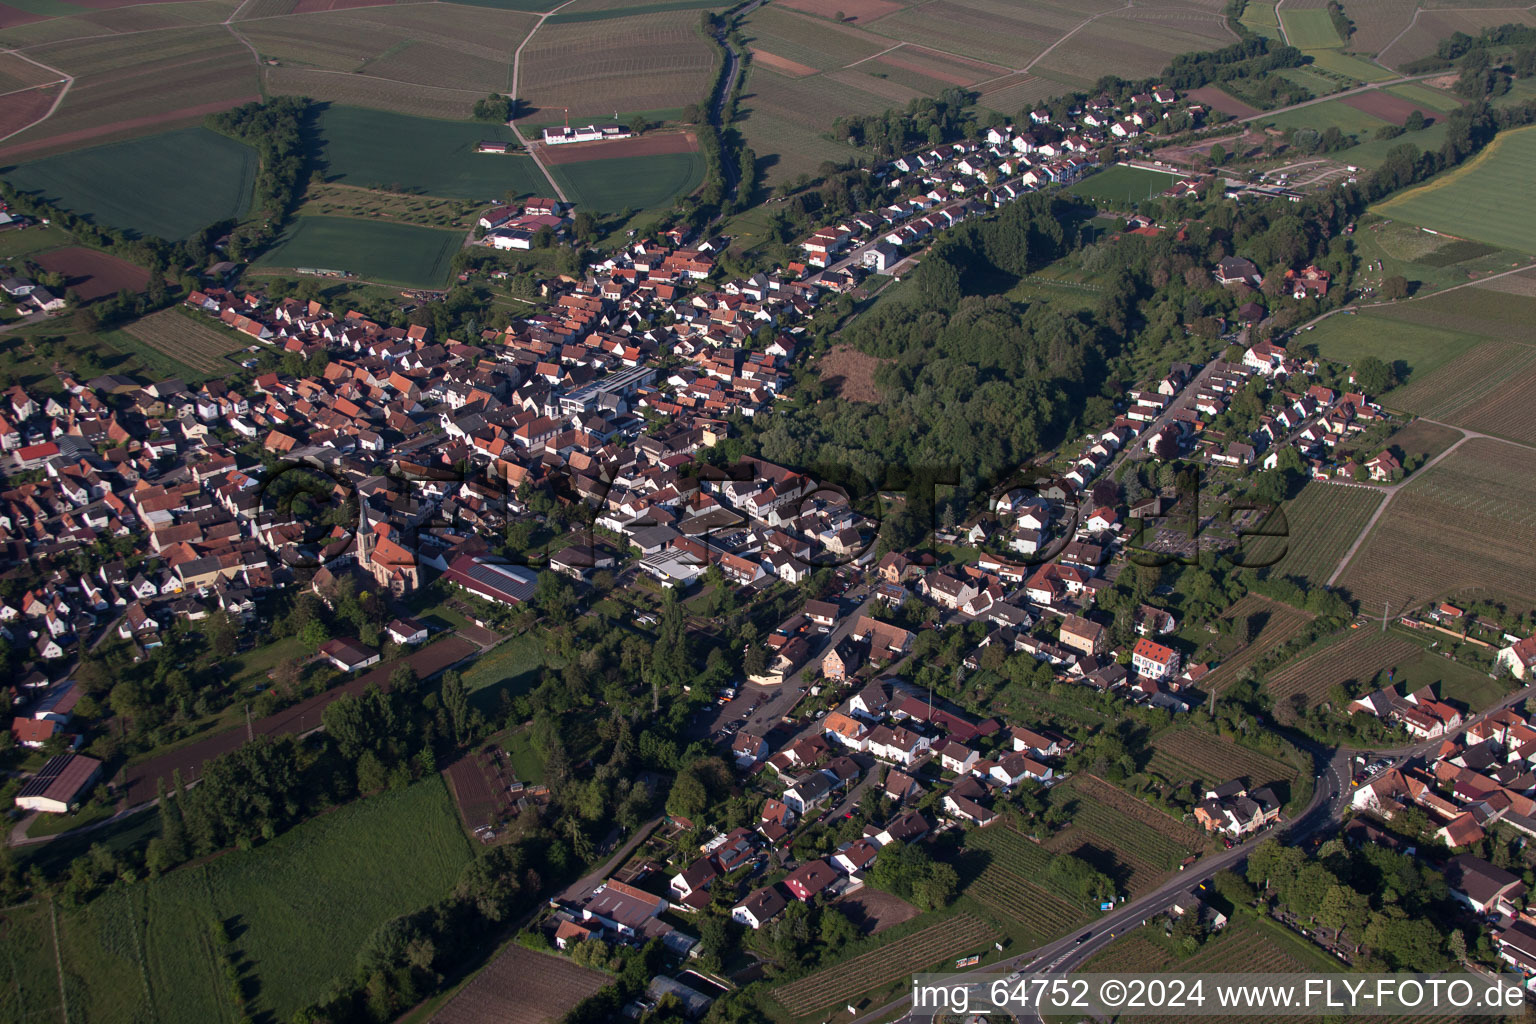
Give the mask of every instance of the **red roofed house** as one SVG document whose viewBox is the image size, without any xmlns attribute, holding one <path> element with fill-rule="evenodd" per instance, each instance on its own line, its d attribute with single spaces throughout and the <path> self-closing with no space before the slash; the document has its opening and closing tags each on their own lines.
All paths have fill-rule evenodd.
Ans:
<svg viewBox="0 0 1536 1024">
<path fill-rule="evenodd" d="M 1506 667 L 1515 678 L 1525 680 L 1536 668 L 1536 633 L 1531 636 L 1501 650 L 1496 658 L 1496 664 Z"/>
<path fill-rule="evenodd" d="M 808 901 L 828 888 L 838 877 L 838 872 L 824 860 L 818 859 L 803 864 L 792 872 L 783 880 L 784 884 L 797 899 Z"/>
<path fill-rule="evenodd" d="M 1142 637 L 1136 643 L 1132 652 L 1132 665 L 1135 672 L 1139 675 L 1150 679 L 1161 680 L 1172 677 L 1178 670 L 1180 660 L 1177 651 Z"/>
</svg>

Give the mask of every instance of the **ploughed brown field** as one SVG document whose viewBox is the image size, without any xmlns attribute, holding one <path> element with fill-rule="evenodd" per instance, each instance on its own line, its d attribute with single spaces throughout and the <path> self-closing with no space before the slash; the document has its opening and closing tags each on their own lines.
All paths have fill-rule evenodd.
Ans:
<svg viewBox="0 0 1536 1024">
<path fill-rule="evenodd" d="M 593 160 L 695 152 L 699 149 L 696 136 L 691 132 L 644 135 L 628 139 L 547 145 L 538 145 L 539 158 L 547 164 L 556 165 L 578 163 Z"/>
<path fill-rule="evenodd" d="M 38 87 L 5 96 L 0 101 L 0 138 L 25 128 L 48 112 L 63 85 L 51 85 Z"/>
<path fill-rule="evenodd" d="M 432 1024 L 554 1024 L 584 999 L 594 994 L 608 983 L 608 977 L 600 972 L 581 967 L 566 958 L 537 952 L 512 943 L 483 971 L 467 985 L 432 1018 Z"/>
<path fill-rule="evenodd" d="M 752 48 L 751 53 L 755 65 L 767 68 L 776 72 L 794 77 L 801 77 L 816 74 L 818 69 L 797 62 L 762 49 Z"/>
<path fill-rule="evenodd" d="M 148 270 L 105 253 L 80 247 L 69 247 L 40 254 L 32 258 L 47 271 L 62 273 L 66 279 L 66 290 L 74 290 L 83 300 L 90 301 L 114 295 L 123 288 L 135 293 L 144 290 L 149 282 Z"/>
<path fill-rule="evenodd" d="M 1258 109 L 1226 93 L 1217 86 L 1209 85 L 1190 91 L 1188 97 L 1218 111 L 1237 117 L 1245 117 L 1260 113 Z"/>
<path fill-rule="evenodd" d="M 1414 111 L 1419 111 L 1427 118 L 1433 120 L 1443 116 L 1438 112 L 1401 97 L 1378 90 L 1374 90 L 1341 97 L 1341 102 L 1365 113 L 1390 122 L 1401 127 Z"/>
<path fill-rule="evenodd" d="M 796 10 L 829 18 L 833 17 L 838 10 L 842 11 L 847 21 L 863 23 L 874 20 L 902 9 L 904 5 L 887 0 L 782 0 L 782 5 Z"/>
</svg>

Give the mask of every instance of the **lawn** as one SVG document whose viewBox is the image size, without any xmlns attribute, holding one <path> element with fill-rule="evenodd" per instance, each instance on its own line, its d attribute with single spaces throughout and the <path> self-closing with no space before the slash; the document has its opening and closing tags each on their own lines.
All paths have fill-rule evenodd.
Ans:
<svg viewBox="0 0 1536 1024">
<path fill-rule="evenodd" d="M 1409 83 L 1385 88 L 1385 92 L 1431 109 L 1449 113 L 1457 109 L 1462 105 L 1462 101 L 1448 93 L 1417 83 Z"/>
<path fill-rule="evenodd" d="M 475 147 L 480 140 L 514 141 L 511 130 L 500 124 L 449 121 L 328 104 L 318 118 L 316 159 L 322 162 L 327 181 L 362 187 L 379 187 L 394 191 L 418 191 L 434 196 L 491 201 L 507 196 L 548 192 L 548 185 L 530 158 L 523 154 L 501 155 L 476 154 Z"/>
<path fill-rule="evenodd" d="M 462 233 L 402 224 L 316 216 L 298 217 L 278 245 L 257 260 L 257 267 L 306 268 L 347 272 L 363 280 L 408 287 L 441 288 L 448 280 L 451 257 L 462 247 Z"/>
<path fill-rule="evenodd" d="M 1157 195 L 1174 185 L 1180 179 L 1177 175 L 1121 165 L 1115 165 L 1089 177 L 1069 188 L 1070 193 L 1080 198 L 1116 202 L 1136 203 Z"/>
<path fill-rule="evenodd" d="M 147 1020 L 193 1024 L 230 1019 L 226 984 L 214 953 L 213 922 L 223 922 L 233 937 L 258 1017 L 287 1020 L 309 1002 L 322 996 L 332 980 L 350 973 L 361 944 L 383 921 L 429 903 L 446 893 L 472 855 L 440 776 L 433 775 L 417 785 L 362 800 L 317 818 L 254 850 L 237 851 L 129 888 L 119 888 L 60 919 L 65 974 L 70 980 L 71 1015 L 87 1020 Z"/>
<path fill-rule="evenodd" d="M 476 704 L 487 710 L 493 709 L 503 692 L 513 695 L 526 691 L 537 683 L 540 672 L 544 666 L 544 652 L 542 638 L 535 633 L 526 633 L 510 639 L 483 655 L 462 672 L 462 676 L 466 691 L 473 695 Z"/>
<path fill-rule="evenodd" d="M 39 838 L 45 836 L 52 836 L 104 820 L 112 814 L 112 807 L 94 803 L 86 805 L 71 813 L 63 814 L 39 813 L 26 831 L 27 838 Z"/>
<path fill-rule="evenodd" d="M 1406 144 L 1411 144 L 1424 151 L 1437 152 L 1445 142 L 1448 132 L 1448 124 L 1444 118 L 1436 118 L 1434 123 L 1423 129 L 1389 139 L 1371 139 L 1340 152 L 1335 158 L 1345 163 L 1373 170 L 1381 165 L 1392 150 Z"/>
<path fill-rule="evenodd" d="M 1280 38 L 1279 23 L 1273 2 L 1248 2 L 1244 8 L 1240 23 L 1255 34 L 1278 42 Z"/>
<path fill-rule="evenodd" d="M 1327 102 L 1274 114 L 1266 114 L 1261 123 L 1266 126 L 1271 125 L 1282 128 L 1313 128 L 1321 132 L 1329 127 L 1338 127 L 1344 134 L 1369 136 L 1388 122 L 1359 110 L 1338 99 Z"/>
<path fill-rule="evenodd" d="M 1428 325 L 1397 321 L 1367 312 L 1352 316 L 1346 315 L 1330 317 L 1302 336 L 1297 343 L 1302 347 L 1315 349 L 1321 358 L 1341 363 L 1352 364 L 1368 356 L 1374 356 L 1397 368 L 1404 382 L 1416 380 L 1465 353 L 1482 340 L 1479 336 Z"/>
<path fill-rule="evenodd" d="M 1288 44 L 1304 51 L 1342 46 L 1342 42 L 1329 14 L 1325 9 L 1288 9 L 1278 12 Z"/>
<path fill-rule="evenodd" d="M 54 226 L 37 226 L 0 232 L 0 260 L 8 260 L 42 250 L 64 246 L 72 244 L 72 237 L 61 228 Z"/>
<path fill-rule="evenodd" d="M 601 213 L 613 213 L 626 209 L 643 210 L 670 204 L 678 196 L 692 191 L 703 180 L 704 160 L 700 153 L 675 153 L 593 160 L 550 166 L 551 173 L 577 207 Z"/>
<path fill-rule="evenodd" d="M 249 207 L 258 161 L 255 149 L 199 126 L 36 160 L 2 172 L 15 188 L 42 194 L 48 200 L 99 223 L 138 234 L 180 240 L 218 221 L 238 219 Z"/>
<path fill-rule="evenodd" d="M 1536 253 L 1536 211 L 1525 199 L 1529 189 L 1530 169 L 1536 159 L 1536 127 L 1502 132 L 1480 155 L 1465 165 L 1425 185 L 1378 204 L 1374 211 L 1438 231 L 1526 253 Z"/>
<path fill-rule="evenodd" d="M 1322 49 L 1308 52 L 1314 67 L 1329 72 L 1366 82 L 1385 81 L 1395 77 L 1394 73 L 1368 61 L 1330 49 Z"/>
</svg>

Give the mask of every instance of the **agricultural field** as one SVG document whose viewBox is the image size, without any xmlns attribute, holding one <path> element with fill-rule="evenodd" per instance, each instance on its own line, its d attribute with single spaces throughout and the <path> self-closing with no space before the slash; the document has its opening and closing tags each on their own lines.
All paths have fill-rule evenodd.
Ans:
<svg viewBox="0 0 1536 1024">
<path fill-rule="evenodd" d="M 1235 778 L 1243 778 L 1250 789 L 1280 783 L 1286 790 L 1299 776 L 1298 769 L 1278 759 L 1253 751 L 1194 727 L 1183 727 L 1163 731 L 1153 741 L 1154 754 L 1146 769 L 1176 784 L 1194 780 L 1204 787 L 1213 787 Z"/>
<path fill-rule="evenodd" d="M 1389 315 L 1412 320 L 1426 303 L 1424 296 L 1451 286 L 1473 282 L 1481 278 L 1508 271 L 1513 267 L 1528 262 L 1528 257 L 1474 242 L 1433 234 L 1415 225 L 1369 215 L 1363 219 L 1353 238 L 1362 265 L 1379 264 L 1379 269 L 1366 275 L 1368 281 L 1396 274 L 1416 284 L 1414 302 L 1375 307 L 1364 311 L 1369 315 Z M 1381 145 L 1391 140 L 1375 140 L 1348 150 L 1346 159 L 1381 159 L 1387 150 Z M 1444 137 L 1446 124 L 1442 121 L 1414 135 Z M 1453 321 L 1439 325 L 1450 329 L 1459 329 Z M 1372 150 L 1377 156 L 1361 155 Z"/>
<path fill-rule="evenodd" d="M 1285 537 L 1253 537 L 1244 541 L 1240 554 L 1245 564 L 1257 567 L 1272 561 L 1271 573 L 1318 582 L 1326 580 L 1337 567 L 1339 561 L 1381 502 L 1383 496 L 1370 490 L 1308 481 L 1296 497 L 1280 506 L 1286 520 Z"/>
<path fill-rule="evenodd" d="M 159 312 L 128 325 L 124 330 L 159 352 L 196 370 L 205 378 L 216 378 L 232 371 L 233 365 L 226 357 L 240 348 L 239 342 L 233 337 L 195 319 L 177 307 Z"/>
<path fill-rule="evenodd" d="M 610 982 L 608 975 L 578 965 L 566 957 L 537 952 L 514 943 L 508 945 L 494 960 L 431 1018 L 435 1024 L 554 1024 L 579 1003 Z"/>
<path fill-rule="evenodd" d="M 1255 34 L 1278 43 L 1281 38 L 1275 3 L 1271 0 L 1254 0 L 1245 5 L 1240 23 Z"/>
<path fill-rule="evenodd" d="M 1216 49 L 1234 41 L 1221 19 L 1201 10 L 1158 8 L 1133 9 L 1103 17 L 1083 26 L 1030 66 L 1035 73 L 1056 79 L 1074 88 L 1090 89 L 1107 67 L 1114 67 L 1115 73 L 1129 79 L 1159 75 L 1174 55 L 1190 51 Z"/>
<path fill-rule="evenodd" d="M 71 246 L 35 254 L 30 258 L 45 270 L 62 274 L 65 279 L 66 291 L 73 291 L 86 303 L 115 294 L 124 289 L 138 293 L 147 287 L 149 275 L 146 269 L 99 250 Z"/>
<path fill-rule="evenodd" d="M 965 893 L 990 911 L 1017 924 L 1042 940 L 1063 934 L 1087 916 L 1085 912 L 1059 899 L 1042 888 L 995 864 L 990 864 L 965 886 Z"/>
<path fill-rule="evenodd" d="M 51 904 L 37 901 L 25 906 L 7 909 L 0 917 L 0 946 L 9 952 L 0 962 L 0 1020 L 16 1023 L 57 1019 L 61 1016 L 61 997 L 58 982 L 51 916 L 54 912 Z"/>
<path fill-rule="evenodd" d="M 349 972 L 362 941 L 384 920 L 432 901 L 448 891 L 472 855 L 441 780 L 434 776 L 420 784 L 362 800 L 310 821 L 256 849 L 235 852 L 126 889 L 115 889 L 82 909 L 60 915 L 60 943 L 72 1014 L 88 1020 L 147 1020 L 192 1024 L 224 1019 L 229 1010 L 223 973 L 215 955 L 212 921 L 235 921 L 236 960 L 247 964 L 247 984 L 260 1014 L 284 1020 L 321 995 L 332 980 Z"/>
<path fill-rule="evenodd" d="M 1202 688 L 1218 694 L 1226 687 L 1238 681 L 1246 668 L 1260 659 L 1267 651 L 1284 643 L 1302 629 L 1313 617 L 1308 613 L 1255 594 L 1248 594 L 1223 614 L 1222 618 L 1233 621 L 1247 619 L 1250 624 L 1257 623 L 1254 639 L 1246 645 L 1239 644 L 1232 650 L 1221 650 L 1217 667 L 1211 670 L 1201 681 Z M 1223 641 L 1217 640 L 1218 650 Z"/>
<path fill-rule="evenodd" d="M 208 26 L 74 39 L 32 47 L 27 55 L 76 79 L 57 110 L 50 118 L 0 143 L 0 162 L 9 162 L 157 132 L 199 122 L 207 115 L 260 97 L 259 76 L 250 52 L 223 27 Z"/>
<path fill-rule="evenodd" d="M 470 117 L 474 102 L 482 96 L 469 91 L 442 89 L 393 81 L 364 75 L 350 75 L 280 66 L 263 66 L 262 71 L 263 86 L 267 94 L 303 95 L 319 101 L 349 106 L 374 108 L 417 117 L 463 121 Z"/>
<path fill-rule="evenodd" d="M 1329 73 L 1364 82 L 1385 81 L 1395 77 L 1394 73 L 1375 64 L 1341 52 L 1335 49 L 1322 49 L 1309 52 L 1313 67 Z"/>
<path fill-rule="evenodd" d="M 331 183 L 309 185 L 305 190 L 303 203 L 298 212 L 302 215 L 357 217 L 429 227 L 456 228 L 467 232 L 474 226 L 479 205 L 472 200 L 439 198 L 371 189 Z"/>
<path fill-rule="evenodd" d="M 1082 968 L 1083 972 L 1119 973 L 1204 972 L 1259 972 L 1290 973 L 1319 970 L 1326 963 L 1325 954 L 1286 932 L 1282 926 L 1248 915 L 1240 915 L 1192 956 L 1185 958 L 1144 929 L 1135 930 L 1089 959 Z"/>
<path fill-rule="evenodd" d="M 992 941 L 996 933 L 991 926 L 970 915 L 960 915 L 891 941 L 840 964 L 771 990 L 772 997 L 793 1016 L 802 1017 L 827 1007 L 856 1001 L 856 996 L 869 990 L 883 987 L 948 958 L 960 956 L 979 949 Z"/>
<path fill-rule="evenodd" d="M 1278 14 L 1288 44 L 1304 51 L 1338 47 L 1342 46 L 1343 42 L 1333 24 L 1330 15 L 1325 9 L 1315 8 L 1300 9 L 1288 8 Z"/>
<path fill-rule="evenodd" d="M 717 53 L 701 33 L 698 9 L 632 15 L 591 22 L 546 24 L 536 32 L 523 51 L 519 67 L 519 94 L 524 103 L 523 120 L 533 123 L 560 123 L 567 110 L 571 118 L 625 118 L 636 112 L 671 111 L 703 100 L 712 81 Z"/>
<path fill-rule="evenodd" d="M 363 108 L 328 105 L 319 116 L 317 136 L 320 141 L 313 158 L 322 166 L 327 182 L 397 192 L 420 192 L 430 196 L 483 201 L 548 191 L 548 184 L 528 156 L 521 154 L 477 154 L 474 149 L 480 140 L 513 141 L 511 130 L 496 124 L 443 121 Z"/>
<path fill-rule="evenodd" d="M 550 172 L 569 198 L 578 208 L 601 213 L 614 213 L 627 209 L 644 210 L 671 204 L 674 199 L 695 189 L 702 181 L 705 168 L 702 153 L 684 152 L 589 160 L 551 165 Z"/>
<path fill-rule="evenodd" d="M 1500 133 L 1483 152 L 1465 165 L 1421 186 L 1374 206 L 1372 211 L 1442 232 L 1522 252 L 1536 253 L 1536 211 L 1521 199 L 1528 184 L 1529 168 L 1536 159 L 1536 128 L 1524 128 Z"/>
<path fill-rule="evenodd" d="M 1087 88 L 1108 70 L 1131 77 L 1158 73 L 1174 54 L 1220 46 L 1232 40 L 1216 11 L 1192 7 L 1119 9 L 1109 0 L 1091 0 L 1086 7 L 1051 0 L 1022 7 L 999 0 L 937 0 L 904 8 L 884 0 L 867 0 L 875 5 L 848 17 L 862 28 L 770 4 L 749 14 L 743 31 L 755 56 L 741 107 L 744 135 L 763 160 L 770 185 L 815 172 L 822 162 L 870 155 L 826 136 L 838 116 L 878 113 L 957 86 L 975 88 L 981 105 L 1011 118 L 1041 100 L 1073 88 Z M 827 15 L 830 11 L 804 3 L 790 6 Z"/>
<path fill-rule="evenodd" d="M 1369 139 L 1341 151 L 1333 158 L 1343 163 L 1374 170 L 1384 162 L 1392 149 L 1408 142 L 1426 151 L 1437 151 L 1444 143 L 1448 135 L 1448 122 L 1442 117 L 1437 117 L 1432 124 L 1418 131 L 1392 139 Z"/>
<path fill-rule="evenodd" d="M 743 34 L 754 52 L 763 51 L 818 71 L 831 71 L 868 58 L 890 47 L 890 42 L 868 32 L 768 4 L 752 12 L 744 21 Z"/>
<path fill-rule="evenodd" d="M 249 206 L 259 159 L 253 148 L 200 126 L 87 149 L 30 162 L 3 173 L 14 187 L 37 194 L 96 223 L 142 235 L 179 240 L 220 221 L 240 219 Z"/>
<path fill-rule="evenodd" d="M 1178 182 L 1183 176 L 1121 165 L 1115 165 L 1085 178 L 1067 189 L 1070 194 L 1085 199 L 1121 203 L 1132 206 L 1143 200 L 1159 195 Z"/>
<path fill-rule="evenodd" d="M 1420 465 L 1444 452 L 1463 437 L 1462 431 L 1420 419 L 1413 421 L 1390 436 L 1389 445 L 1398 451 L 1405 462 Z"/>
<path fill-rule="evenodd" d="M 1417 651 L 1418 646 L 1394 634 L 1384 634 L 1373 628 L 1364 628 L 1350 633 L 1341 640 L 1330 640 L 1283 666 L 1269 675 L 1266 685 L 1278 711 L 1283 714 L 1295 704 L 1308 708 L 1326 700 L 1330 689 L 1335 685 L 1353 681 L 1364 682 Z"/>
<path fill-rule="evenodd" d="M 1072 816 L 1072 831 L 1083 831 L 1099 837 L 1112 849 L 1123 851 L 1132 858 L 1162 871 L 1173 870 L 1184 857 L 1205 847 L 1207 840 L 1202 832 L 1177 820 L 1113 785 L 1089 774 L 1080 773 L 1051 791 L 1052 802 L 1067 807 Z"/>
<path fill-rule="evenodd" d="M 1536 451 L 1501 441 L 1476 438 L 1467 441 L 1434 467 L 1410 479 L 1396 495 L 1337 580 L 1373 614 L 1385 604 L 1394 615 L 1428 601 L 1461 595 L 1488 594 L 1525 603 L 1536 602 L 1536 553 L 1527 541 L 1536 527 Z"/>
<path fill-rule="evenodd" d="M 466 111 L 476 98 L 507 89 L 512 52 L 537 21 L 527 13 L 451 4 L 405 4 L 241 20 L 240 31 L 256 47 L 264 61 L 276 61 L 280 67 L 297 71 L 331 71 L 463 95 Z"/>
<path fill-rule="evenodd" d="M 1509 433 L 1516 440 L 1531 441 L 1526 419 L 1511 414 L 1519 409 L 1519 392 L 1529 386 L 1536 360 L 1536 347 L 1515 342 L 1490 341 L 1474 346 L 1455 362 L 1389 393 L 1386 397 L 1392 406 L 1495 434 Z"/>
<path fill-rule="evenodd" d="M 1484 28 L 1510 23 L 1529 25 L 1536 24 L 1530 11 L 1520 7 L 1486 7 L 1477 2 L 1467 2 L 1462 9 L 1431 7 L 1425 2 L 1415 18 L 1412 6 L 1403 6 L 1404 18 L 1402 27 L 1381 38 L 1380 62 L 1393 67 L 1433 54 L 1440 41 L 1459 31 L 1475 36 Z M 1357 25 L 1362 25 L 1361 14 L 1352 6 L 1346 9 Z M 1367 25 L 1367 32 L 1381 32 L 1381 27 Z"/>
<path fill-rule="evenodd" d="M 936 0 L 886 16 L 874 26 L 874 30 L 895 40 L 923 45 L 1020 70 L 1055 41 L 1083 22 L 1088 15 L 1105 13 L 1116 5 L 1101 0 L 1091 0 L 1077 7 L 1055 2 L 1017 6 L 994 0 Z"/>
<path fill-rule="evenodd" d="M 333 217 L 307 216 L 297 218 L 276 247 L 267 251 L 254 265 L 259 268 L 307 268 L 346 272 L 369 282 L 415 288 L 442 288 L 449 276 L 452 256 L 462 247 L 463 233 L 402 224 Z"/>
<path fill-rule="evenodd" d="M 1385 88 L 1383 92 L 1406 99 L 1428 109 L 1448 113 L 1457 109 L 1462 105 L 1463 101 L 1452 94 L 1435 89 L 1421 83 L 1409 83 Z"/>
</svg>

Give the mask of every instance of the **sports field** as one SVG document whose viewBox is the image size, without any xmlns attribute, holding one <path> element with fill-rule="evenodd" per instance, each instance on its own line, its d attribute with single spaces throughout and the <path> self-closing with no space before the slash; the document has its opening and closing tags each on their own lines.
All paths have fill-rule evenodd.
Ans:
<svg viewBox="0 0 1536 1024">
<path fill-rule="evenodd" d="M 398 914 L 424 906 L 447 893 L 472 854 L 441 778 L 435 774 L 408 789 L 382 793 L 319 817 L 254 850 L 229 852 L 208 862 L 126 888 L 118 887 L 79 910 L 59 913 L 60 944 L 71 1019 L 196 1024 L 231 1019 L 227 987 L 211 928 L 214 921 L 231 922 L 236 961 L 244 965 L 245 985 L 259 1017 L 288 1021 L 303 1005 L 322 996 L 332 980 L 350 973 L 359 948 L 378 925 Z"/>
<path fill-rule="evenodd" d="M 317 160 L 322 163 L 327 180 L 349 185 L 401 191 L 418 190 L 430 195 L 464 199 L 497 200 L 508 194 L 523 195 L 548 191 L 548 184 L 525 154 L 496 155 L 476 154 L 475 147 L 480 140 L 513 141 L 511 130 L 498 124 L 447 121 L 331 104 L 319 115 Z"/>
<path fill-rule="evenodd" d="M 51 201 L 100 224 L 177 241 L 216 222 L 240 218 L 249 206 L 258 160 L 253 148 L 203 128 L 190 128 L 41 159 L 14 168 L 3 175 L 17 188 L 40 193 Z"/>
<path fill-rule="evenodd" d="M 1136 203 L 1160 194 L 1172 186 L 1181 178 L 1177 175 L 1122 165 L 1114 165 L 1071 186 L 1067 191 L 1073 195 L 1086 199 L 1116 202 Z"/>
<path fill-rule="evenodd" d="M 280 243 L 257 260 L 257 267 L 307 268 L 348 272 L 363 280 L 381 284 L 423 288 L 441 288 L 447 281 L 452 256 L 462 246 L 463 234 L 411 225 L 319 216 L 298 216 Z"/>
<path fill-rule="evenodd" d="M 1435 180 L 1377 205 L 1374 212 L 1415 223 L 1430 229 L 1526 253 L 1536 253 L 1536 211 L 1527 200 L 1531 168 L 1536 161 L 1536 126 L 1501 132 L 1483 152 L 1467 164 Z"/>
<path fill-rule="evenodd" d="M 1305 51 L 1341 46 L 1343 42 L 1335 28 L 1328 12 L 1319 8 L 1303 9 L 1288 8 L 1279 12 L 1280 21 L 1284 28 L 1286 38 L 1290 45 Z"/>
<path fill-rule="evenodd" d="M 642 210 L 669 204 L 679 195 L 692 191 L 702 181 L 705 163 L 701 154 L 689 152 L 585 161 L 551 166 L 550 171 L 577 208 L 606 213 L 618 212 L 627 208 Z"/>
</svg>

